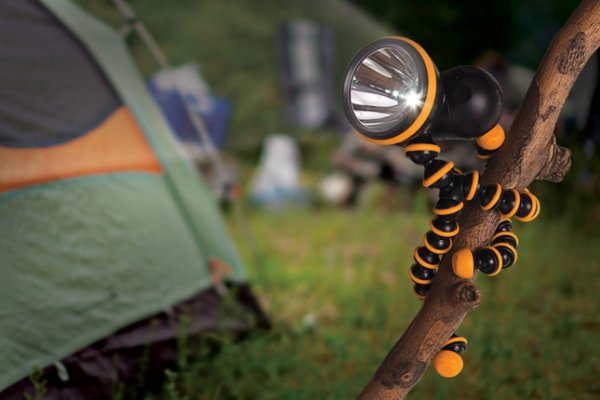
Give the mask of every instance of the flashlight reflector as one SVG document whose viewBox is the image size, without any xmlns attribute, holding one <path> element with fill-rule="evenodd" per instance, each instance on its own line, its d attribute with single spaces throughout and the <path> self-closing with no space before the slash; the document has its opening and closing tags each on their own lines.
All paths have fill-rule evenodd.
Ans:
<svg viewBox="0 0 600 400">
<path fill-rule="evenodd" d="M 375 51 L 366 57 L 357 67 L 353 77 L 350 92 L 352 109 L 359 122 L 372 132 L 384 132 L 396 126 L 404 120 L 414 121 L 422 107 L 424 101 L 423 80 L 419 76 L 414 60 L 404 49 L 390 46 Z"/>
<path fill-rule="evenodd" d="M 398 143 L 413 135 L 408 130 L 417 131 L 427 118 L 431 110 L 431 103 L 425 111 L 428 92 L 432 87 L 434 95 L 436 82 L 429 82 L 430 78 L 437 75 L 435 67 L 424 51 L 416 49 L 414 42 L 403 38 L 386 38 L 372 43 L 359 51 L 349 65 L 344 82 L 344 109 L 349 120 L 355 129 L 368 138 L 376 141 L 397 138 Z"/>
</svg>

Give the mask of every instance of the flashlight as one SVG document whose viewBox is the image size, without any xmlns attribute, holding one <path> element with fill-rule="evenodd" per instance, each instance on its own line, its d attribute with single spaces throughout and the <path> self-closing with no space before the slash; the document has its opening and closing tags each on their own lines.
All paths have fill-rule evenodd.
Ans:
<svg viewBox="0 0 600 400">
<path fill-rule="evenodd" d="M 496 80 L 484 70 L 473 66 L 459 66 L 440 73 L 426 51 L 414 41 L 401 37 L 389 37 L 372 42 L 360 50 L 351 61 L 346 71 L 343 84 L 343 108 L 352 127 L 368 141 L 386 145 L 396 144 L 403 146 L 422 136 L 429 136 L 433 139 L 473 139 L 480 138 L 495 128 L 501 115 L 503 103 L 502 91 Z M 491 150 L 488 146 L 481 150 Z"/>
<path fill-rule="evenodd" d="M 354 129 L 368 141 L 384 145 L 400 145 L 411 161 L 424 167 L 423 186 L 438 190 L 439 197 L 433 209 L 435 216 L 430 225 L 430 229 L 424 236 L 424 245 L 415 249 L 409 276 L 414 284 L 413 291 L 420 300 L 425 299 L 431 287 L 442 256 L 451 250 L 454 237 L 461 231 L 456 218 L 468 200 L 477 202 L 483 211 L 498 211 L 505 218 L 497 227 L 491 246 L 476 249 L 464 248 L 454 252 L 452 260 L 452 270 L 458 278 L 472 279 L 475 269 L 492 276 L 513 265 L 517 259 L 517 236 L 512 232 L 511 216 L 526 222 L 535 219 L 540 211 L 539 200 L 527 190 L 520 192 L 514 188 L 504 189 L 500 183 L 482 185 L 478 171 L 463 173 L 454 167 L 454 163 L 437 158 L 441 150 L 436 139 L 476 139 L 477 155 L 483 159 L 489 159 L 502 145 L 505 138 L 504 131 L 498 123 L 502 112 L 503 98 L 499 84 L 488 72 L 474 66 L 460 66 L 439 73 L 437 68 L 423 48 L 412 40 L 401 37 L 388 37 L 369 44 L 355 55 L 347 68 L 343 84 L 343 106 L 347 117 Z M 467 340 L 454 334 L 433 360 L 434 367 L 442 377 L 450 378 L 457 375 L 463 367 L 461 355 L 466 348 Z"/>
</svg>

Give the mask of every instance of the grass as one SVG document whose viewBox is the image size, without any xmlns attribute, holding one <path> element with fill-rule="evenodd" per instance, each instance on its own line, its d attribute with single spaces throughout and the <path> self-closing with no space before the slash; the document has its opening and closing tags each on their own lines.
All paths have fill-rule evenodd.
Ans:
<svg viewBox="0 0 600 400">
<path fill-rule="evenodd" d="M 359 211 L 328 209 L 297 209 L 276 213 L 251 209 L 247 216 L 256 249 L 252 250 L 234 219 L 230 221 L 233 232 L 249 265 L 250 280 L 274 323 L 274 330 L 265 334 L 257 334 L 239 343 L 226 342 L 216 354 L 208 353 L 205 346 L 186 351 L 190 354 L 185 369 L 177 371 L 179 386 L 173 386 L 173 374 L 168 381 L 170 385 L 160 398 L 170 393 L 188 399 L 346 399 L 355 397 L 418 310 L 420 302 L 413 297 L 407 272 L 413 248 L 419 243 L 428 223 L 429 213 L 417 210 L 412 213 L 386 212 L 374 207 Z M 430 368 L 410 396 L 419 399 L 596 399 L 600 394 L 600 301 L 597 295 L 598 285 L 594 278 L 600 273 L 600 249 L 597 237 L 572 232 L 566 220 L 546 220 L 542 217 L 532 225 L 517 224 L 515 228 L 521 239 L 518 265 L 495 278 L 481 277 L 478 282 L 485 296 L 481 307 L 467 317 L 459 332 L 469 338 L 469 347 L 464 355 L 465 367 L 460 377 L 445 381 Z"/>
</svg>

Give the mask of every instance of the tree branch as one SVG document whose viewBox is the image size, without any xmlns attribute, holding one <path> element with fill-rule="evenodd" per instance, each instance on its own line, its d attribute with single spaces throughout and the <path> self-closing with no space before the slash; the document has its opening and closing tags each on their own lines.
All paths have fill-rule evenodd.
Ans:
<svg viewBox="0 0 600 400">
<path fill-rule="evenodd" d="M 584 0 L 556 36 L 547 51 L 508 134 L 506 142 L 489 163 L 483 176 L 484 184 L 501 183 L 503 187 L 523 189 L 536 179 L 560 182 L 570 168 L 570 151 L 557 145 L 553 132 L 560 111 L 575 80 L 588 60 L 600 45 L 600 0 Z M 476 308 L 481 300 L 481 293 L 473 282 L 459 278 L 453 274 L 451 266 L 452 251 L 443 257 L 441 264 L 424 304 L 408 328 L 391 350 L 360 395 L 359 399 L 403 399 L 420 379 L 429 363 L 453 332 L 457 330 L 468 312 Z M 457 220 L 462 230 L 454 241 L 453 249 L 481 247 L 488 243 L 500 219 L 497 212 L 484 212 L 474 202 L 468 203 Z"/>
</svg>

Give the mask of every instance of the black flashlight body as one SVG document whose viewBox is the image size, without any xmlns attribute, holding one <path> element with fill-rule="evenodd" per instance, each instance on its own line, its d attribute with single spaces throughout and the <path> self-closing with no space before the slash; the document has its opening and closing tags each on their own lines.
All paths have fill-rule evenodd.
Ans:
<svg viewBox="0 0 600 400">
<path fill-rule="evenodd" d="M 460 66 L 444 71 L 440 75 L 440 90 L 442 94 L 442 104 L 435 119 L 426 130 L 434 139 L 476 139 L 495 127 L 501 117 L 503 106 L 503 94 L 500 86 L 493 76 L 483 69 L 472 66 Z"/>
</svg>

